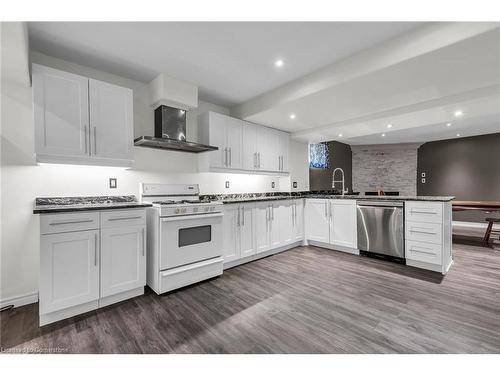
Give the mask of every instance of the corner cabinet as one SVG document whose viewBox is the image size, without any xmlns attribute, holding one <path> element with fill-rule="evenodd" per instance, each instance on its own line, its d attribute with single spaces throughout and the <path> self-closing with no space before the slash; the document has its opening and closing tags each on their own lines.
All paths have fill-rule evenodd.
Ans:
<svg viewBox="0 0 500 375">
<path fill-rule="evenodd" d="M 55 163 L 99 165 L 122 166 L 131 166 L 133 159 L 133 90 L 36 64 L 32 64 L 33 99 L 35 134 L 35 150 L 37 161 Z"/>
<path fill-rule="evenodd" d="M 270 173 L 285 174 L 289 172 L 288 162 L 289 152 L 289 133 L 259 125 L 214 112 L 208 112 L 199 116 L 198 121 L 200 142 L 218 147 L 219 150 L 199 155 L 199 172 L 205 172 Z"/>
<path fill-rule="evenodd" d="M 287 199 L 276 201 L 266 201 L 251 203 L 232 203 L 224 205 L 224 238 L 223 242 L 224 254 L 224 267 L 227 268 L 284 250 L 298 245 L 303 242 L 304 236 L 303 199 Z"/>
<path fill-rule="evenodd" d="M 306 199 L 306 239 L 312 244 L 334 249 L 350 253 L 358 254 L 357 245 L 357 229 L 356 200 L 346 199 Z"/>
<path fill-rule="evenodd" d="M 97 211 L 86 211 L 71 213 L 42 214 L 40 218 L 40 270 L 39 293 L 39 317 L 41 326 L 143 294 L 146 281 L 146 256 L 145 209 L 136 209 Z"/>
</svg>

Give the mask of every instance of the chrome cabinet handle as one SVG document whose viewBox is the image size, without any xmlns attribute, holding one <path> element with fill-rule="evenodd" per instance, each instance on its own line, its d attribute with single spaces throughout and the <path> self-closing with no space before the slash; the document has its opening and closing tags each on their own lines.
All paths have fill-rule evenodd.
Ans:
<svg viewBox="0 0 500 375">
<path fill-rule="evenodd" d="M 437 214 L 437 212 L 433 210 L 431 211 L 427 211 L 415 209 L 411 209 L 411 213 L 415 213 L 428 214 Z"/>
<path fill-rule="evenodd" d="M 325 217 L 328 217 L 328 212 L 327 203 L 325 200 Z"/>
<path fill-rule="evenodd" d="M 260 170 L 261 166 L 260 152 L 258 152 L 258 167 Z"/>
<path fill-rule="evenodd" d="M 244 214 L 245 210 L 244 212 L 244 207 L 241 207 L 242 217 L 241 215 L 242 219 L 242 225 L 245 226 L 245 218 Z"/>
<path fill-rule="evenodd" d="M 98 154 L 97 153 L 97 140 L 96 131 L 96 127 L 94 126 L 93 130 L 94 128 L 94 155 Z"/>
<path fill-rule="evenodd" d="M 95 266 L 97 266 L 97 250 L 98 244 L 97 237 L 97 233 L 95 233 L 95 250 L 94 254 L 95 262 Z"/>
<path fill-rule="evenodd" d="M 90 151 L 88 151 L 87 134 L 87 127 L 88 126 L 84 125 L 84 132 L 85 148 L 85 152 L 86 154 Z"/>
<path fill-rule="evenodd" d="M 72 221 L 58 222 L 54 222 L 48 224 L 52 226 L 58 225 L 69 224 L 83 223 L 92 222 L 95 220 L 91 219 L 88 219 L 84 220 L 76 220 Z"/>
<path fill-rule="evenodd" d="M 274 221 L 274 206 L 271 206 L 272 217 L 272 221 Z"/>
<path fill-rule="evenodd" d="M 145 230 L 146 229 L 142 228 L 142 255 L 144 258 L 145 254 L 145 244 L 144 246 L 145 238 Z"/>
<path fill-rule="evenodd" d="M 420 253 L 428 254 L 432 255 L 436 255 L 436 253 L 428 251 L 424 251 L 429 249 L 425 248 L 420 248 L 425 250 L 418 250 L 416 246 L 412 246 L 411 251 L 414 251 Z"/>
<path fill-rule="evenodd" d="M 428 234 L 432 234 L 434 235 L 438 233 L 424 230 L 414 229 L 410 229 L 410 232 L 419 233 Z"/>
<path fill-rule="evenodd" d="M 232 163 L 232 149 L 230 146 L 229 151 L 229 164 L 231 167 Z"/>
<path fill-rule="evenodd" d="M 132 217 L 121 217 L 109 218 L 108 221 L 112 221 L 125 220 L 140 219 L 142 217 L 140 216 L 134 216 Z"/>
<path fill-rule="evenodd" d="M 227 166 L 227 159 L 228 161 L 227 154 L 227 148 L 228 147 L 224 148 L 224 166 Z"/>
<path fill-rule="evenodd" d="M 240 216 L 241 210 L 239 206 L 238 208 L 237 222 L 237 226 L 241 226 L 240 223 Z"/>
</svg>

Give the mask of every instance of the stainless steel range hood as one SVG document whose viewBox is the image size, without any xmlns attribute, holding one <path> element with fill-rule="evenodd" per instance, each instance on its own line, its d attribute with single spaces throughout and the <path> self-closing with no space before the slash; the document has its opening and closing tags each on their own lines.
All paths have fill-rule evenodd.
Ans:
<svg viewBox="0 0 500 375">
<path fill-rule="evenodd" d="M 154 137 L 148 136 L 144 136 L 134 139 L 134 145 L 136 146 L 187 152 L 198 153 L 208 151 L 218 150 L 218 147 L 200 144 L 186 141 L 186 110 L 175 108 L 164 105 L 160 105 L 155 111 L 155 120 Z"/>
</svg>

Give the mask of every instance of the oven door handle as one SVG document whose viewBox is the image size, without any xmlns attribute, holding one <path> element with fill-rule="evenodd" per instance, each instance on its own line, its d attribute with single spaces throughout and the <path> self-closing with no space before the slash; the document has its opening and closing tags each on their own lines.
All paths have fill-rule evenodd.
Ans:
<svg viewBox="0 0 500 375">
<path fill-rule="evenodd" d="M 160 218 L 162 222 L 166 222 L 184 220 L 188 220 L 205 219 L 221 217 L 224 216 L 222 212 L 218 213 L 209 214 L 197 215 L 189 215 L 177 216 Z"/>
</svg>

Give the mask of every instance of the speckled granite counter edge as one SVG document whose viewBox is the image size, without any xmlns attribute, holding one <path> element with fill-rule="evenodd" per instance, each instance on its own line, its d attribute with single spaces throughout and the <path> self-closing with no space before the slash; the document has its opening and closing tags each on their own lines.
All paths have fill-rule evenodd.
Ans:
<svg viewBox="0 0 500 375">
<path fill-rule="evenodd" d="M 35 214 L 56 213 L 73 212 L 97 210 L 103 210 L 151 207 L 151 204 L 138 202 L 135 196 L 130 195 L 128 196 L 102 196 L 80 197 L 58 197 L 36 198 L 33 213 Z"/>
</svg>

